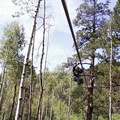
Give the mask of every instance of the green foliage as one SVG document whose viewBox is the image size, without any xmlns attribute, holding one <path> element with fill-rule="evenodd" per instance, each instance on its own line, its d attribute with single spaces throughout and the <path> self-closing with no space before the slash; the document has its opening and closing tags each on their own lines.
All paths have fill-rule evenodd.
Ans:
<svg viewBox="0 0 120 120">
<path fill-rule="evenodd" d="M 6 64 L 8 65 L 12 65 L 10 64 L 14 65 L 15 63 L 17 64 L 19 62 L 23 62 L 23 58 L 22 60 L 23 57 L 21 53 L 20 53 L 23 49 L 25 43 L 24 38 L 24 30 L 23 26 L 20 26 L 19 23 L 15 22 L 11 23 L 10 25 L 6 25 L 4 28 L 4 34 L 1 41 L 1 50 L 0 48 L 1 59 L 6 59 Z"/>
<path fill-rule="evenodd" d="M 67 113 L 67 106 L 63 101 L 59 100 L 55 102 L 54 109 L 53 109 L 54 111 L 54 115 L 56 120 L 61 119 L 62 120 L 66 119 Z"/>
<path fill-rule="evenodd" d="M 120 114 L 113 114 L 113 120 L 119 120 L 120 118 Z"/>
<path fill-rule="evenodd" d="M 107 63 L 101 63 L 96 66 L 96 70 L 97 76 L 95 83 L 97 84 L 96 89 L 94 91 L 94 105 L 95 103 L 94 109 L 95 115 L 100 116 L 102 116 L 104 118 L 108 118 L 109 104 L 109 68 L 110 63 L 109 62 Z M 112 107 L 113 113 L 119 113 L 118 109 L 119 107 L 118 108 L 119 100 L 117 99 L 120 99 L 119 96 L 119 85 L 117 84 L 120 84 L 119 79 L 119 65 L 115 63 L 115 65 L 113 62 L 112 71 Z"/>
<path fill-rule="evenodd" d="M 100 48 L 101 46 L 102 40 L 100 43 L 99 39 L 100 39 L 102 35 L 101 30 L 105 27 L 105 23 L 107 22 L 106 16 L 110 14 L 110 12 L 108 8 L 109 3 L 107 0 L 106 3 L 102 3 L 95 0 L 84 0 L 84 1 L 77 9 L 77 15 L 75 19 L 74 20 L 74 24 L 76 27 L 80 27 L 80 28 L 77 32 L 76 37 L 77 35 L 77 42 L 81 52 L 82 50 L 82 58 L 87 58 L 94 54 L 96 50 Z"/>
<path fill-rule="evenodd" d="M 112 37 L 114 45 L 113 43 L 114 47 L 113 45 L 114 48 L 113 49 L 113 54 L 117 55 L 115 57 L 116 60 L 119 60 L 120 56 L 119 52 L 118 52 L 120 49 L 119 45 L 120 43 L 120 26 L 119 28 L 120 24 L 120 0 L 118 0 L 116 6 L 115 5 L 112 17 L 112 28 L 113 36 Z"/>
<path fill-rule="evenodd" d="M 17 98 L 16 98 L 18 94 L 18 89 L 16 90 L 14 90 L 14 86 L 15 84 L 19 84 L 20 82 L 21 75 L 23 62 L 23 57 L 24 57 L 21 52 L 22 52 L 25 43 L 24 38 L 24 30 L 23 26 L 19 25 L 19 23 L 17 22 L 13 22 L 10 24 L 5 26 L 4 29 L 4 33 L 0 41 L 0 58 L 1 64 L 3 67 L 3 73 L 1 73 L 3 77 L 1 77 L 1 84 L 0 93 L 1 97 L 0 102 L 0 110 L 2 111 L 1 115 L 5 114 L 4 115 L 5 119 L 9 119 L 11 110 L 13 110 L 12 116 L 14 117 L 16 104 L 15 102 Z M 13 100 L 14 97 L 14 102 Z"/>
<path fill-rule="evenodd" d="M 109 64 L 110 58 L 110 53 L 111 41 L 110 37 L 112 37 L 113 43 L 113 61 L 112 72 L 113 90 L 113 96 L 112 94 L 114 112 L 116 113 L 118 101 L 117 96 L 116 97 L 114 91 L 115 89 L 119 95 L 117 84 L 117 82 L 119 87 L 119 67 L 118 63 L 119 57 L 119 43 L 120 45 L 119 37 L 119 33 L 120 33 L 116 27 L 115 29 L 115 26 L 116 22 L 109 23 L 107 18 L 112 14 L 108 8 L 109 2 L 110 1 L 106 1 L 106 3 L 102 3 L 97 1 L 98 0 L 84 0 L 82 4 L 77 8 L 77 15 L 75 19 L 74 20 L 74 26 L 79 27 L 76 35 L 77 39 L 78 46 L 81 54 L 82 60 L 98 58 L 98 60 L 101 62 L 95 66 L 95 70 L 94 70 L 96 77 L 95 81 L 96 87 L 96 89 L 94 89 L 94 100 L 93 98 L 94 103 L 93 108 L 94 108 L 93 113 L 93 119 L 95 119 L 95 120 L 99 118 L 101 120 L 108 119 L 109 103 L 109 74 L 110 62 Z M 118 8 L 119 1 L 118 3 L 114 10 L 118 10 L 117 13 L 119 13 L 119 6 Z M 75 103 L 77 104 L 80 100 L 76 99 Z M 112 32 L 112 36 L 110 36 L 110 32 Z M 112 31 L 110 31 L 110 26 L 112 29 Z M 75 104 L 73 110 L 76 106 Z M 80 107 L 81 106 L 77 107 L 80 108 Z"/>
<path fill-rule="evenodd" d="M 106 119 L 101 116 L 99 116 L 98 120 L 109 120 L 107 119 Z"/>
<path fill-rule="evenodd" d="M 120 23 L 120 0 L 118 0 L 116 6 L 114 7 L 113 16 L 114 24 L 116 28 L 116 29 L 120 31 L 120 27 L 119 29 Z"/>
<path fill-rule="evenodd" d="M 0 42 L 1 42 L 0 55 L 1 57 L 0 58 L 2 62 L 2 64 L 7 66 L 7 71 L 10 71 L 7 73 L 10 78 L 11 75 L 11 79 L 18 78 L 22 77 L 20 75 L 22 69 L 23 59 L 23 55 L 21 53 L 22 49 L 23 50 L 25 42 L 24 39 L 24 30 L 23 26 L 19 25 L 19 23 L 17 22 L 13 22 L 10 24 L 5 26 L 4 29 L 4 33 Z"/>
</svg>

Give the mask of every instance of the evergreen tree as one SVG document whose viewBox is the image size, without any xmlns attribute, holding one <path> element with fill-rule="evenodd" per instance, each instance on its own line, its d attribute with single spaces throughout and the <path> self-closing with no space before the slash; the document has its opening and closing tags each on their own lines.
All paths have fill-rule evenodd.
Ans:
<svg viewBox="0 0 120 120">
<path fill-rule="evenodd" d="M 98 2 L 98 0 L 83 0 L 83 2 L 77 9 L 77 15 L 75 19 L 74 20 L 74 25 L 78 27 L 80 27 L 79 28 L 76 34 L 77 38 L 78 46 L 81 53 L 82 58 L 85 60 L 87 59 L 90 60 L 90 81 L 89 85 L 90 87 L 88 90 L 89 94 L 88 95 L 88 101 L 87 116 L 87 120 L 91 120 L 92 118 L 92 113 L 96 111 L 93 111 L 93 106 L 96 106 L 94 105 L 93 104 L 93 88 L 94 83 L 93 78 L 95 74 L 95 67 L 94 69 L 95 63 L 95 58 L 97 54 L 98 50 L 100 50 L 103 45 L 104 41 L 104 39 L 101 39 L 102 35 L 102 31 L 104 27 L 105 29 L 105 24 L 108 20 L 107 21 L 107 16 L 111 15 L 110 14 L 110 10 L 108 8 L 109 2 L 108 0 L 104 3 Z M 94 116 L 93 117 L 94 119 Z"/>
<path fill-rule="evenodd" d="M 118 31 L 120 31 L 120 26 L 119 28 L 120 24 L 120 0 L 118 0 L 116 6 L 114 7 L 113 16 L 114 22 Z"/>
<path fill-rule="evenodd" d="M 96 0 L 83 0 L 83 4 L 80 5 L 77 9 L 77 15 L 75 19 L 74 20 L 74 25 L 77 27 L 79 27 L 79 31 L 78 29 L 76 36 L 77 34 L 77 40 L 79 48 L 81 48 L 82 52 L 84 56 L 84 57 L 88 58 L 89 57 L 93 54 L 94 54 L 97 49 L 101 48 L 102 41 L 99 41 L 100 37 L 101 39 L 102 33 L 99 31 L 102 30 L 105 26 L 105 24 L 107 21 L 106 15 L 107 17 L 110 13 L 109 9 L 108 8 L 109 3 L 107 0 L 106 3 L 98 3 L 98 1 Z"/>
<path fill-rule="evenodd" d="M 120 24 L 120 0 L 118 0 L 116 6 L 114 7 L 112 19 L 112 34 L 113 36 L 112 37 L 114 46 L 112 47 L 114 47 L 113 52 L 116 56 L 114 56 L 115 60 L 117 60 L 118 61 L 120 57 L 119 51 L 120 49 L 119 45 L 120 43 L 120 26 L 119 28 Z"/>
</svg>

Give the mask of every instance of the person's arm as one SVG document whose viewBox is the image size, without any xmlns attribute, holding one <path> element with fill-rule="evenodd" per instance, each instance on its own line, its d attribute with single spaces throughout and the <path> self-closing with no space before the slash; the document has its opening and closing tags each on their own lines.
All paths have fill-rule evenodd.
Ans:
<svg viewBox="0 0 120 120">
<path fill-rule="evenodd" d="M 77 65 L 76 64 L 73 68 L 73 72 L 74 72 Z"/>
</svg>

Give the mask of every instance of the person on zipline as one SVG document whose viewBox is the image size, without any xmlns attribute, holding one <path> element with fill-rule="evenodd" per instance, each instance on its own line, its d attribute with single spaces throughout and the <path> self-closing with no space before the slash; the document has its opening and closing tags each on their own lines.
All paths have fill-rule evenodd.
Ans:
<svg viewBox="0 0 120 120">
<path fill-rule="evenodd" d="M 76 64 L 73 68 L 74 80 L 76 83 L 77 81 L 79 85 L 83 84 L 83 79 L 81 77 L 81 73 L 83 73 L 83 70 L 77 65 Z"/>
</svg>

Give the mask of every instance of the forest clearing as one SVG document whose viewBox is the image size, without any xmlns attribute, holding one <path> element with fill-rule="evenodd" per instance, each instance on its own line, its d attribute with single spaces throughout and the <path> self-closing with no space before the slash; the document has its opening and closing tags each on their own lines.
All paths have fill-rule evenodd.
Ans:
<svg viewBox="0 0 120 120">
<path fill-rule="evenodd" d="M 10 18 L 6 17 L 3 24 L 2 20 L 5 14 L 9 16 L 8 14 L 12 9 L 12 7 L 8 8 L 1 7 L 0 14 L 2 28 L 1 26 L 0 39 L 0 120 L 120 120 L 120 0 L 103 0 L 105 1 L 97 0 L 60 0 L 51 2 L 51 0 L 10 0 L 8 6 L 13 4 L 13 13 L 10 13 Z M 58 9 L 53 9 L 55 4 Z M 56 27 L 57 24 L 63 27 Z M 55 38 L 51 36 L 55 34 Z M 8 12 L 5 13 L 4 9 Z M 63 32 L 61 28 L 64 28 Z M 50 46 L 52 42 L 53 46 Z M 55 62 L 59 59 L 59 62 Z"/>
</svg>

